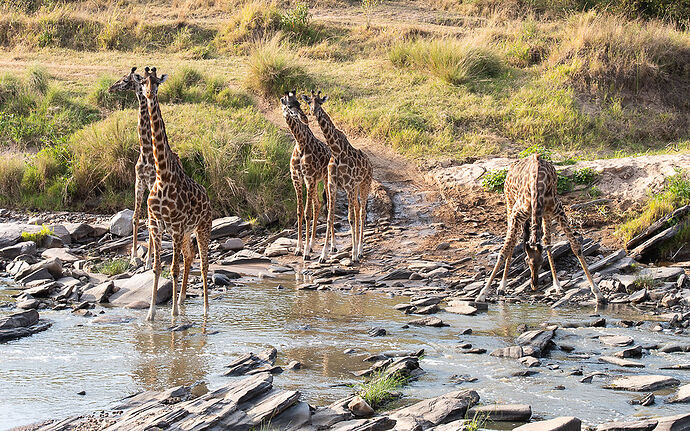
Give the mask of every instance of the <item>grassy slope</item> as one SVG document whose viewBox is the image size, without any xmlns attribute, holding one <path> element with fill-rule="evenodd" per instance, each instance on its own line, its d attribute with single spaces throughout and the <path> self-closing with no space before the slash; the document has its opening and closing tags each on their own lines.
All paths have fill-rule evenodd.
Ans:
<svg viewBox="0 0 690 431">
<path fill-rule="evenodd" d="M 422 159 L 458 158 L 517 153 L 533 144 L 549 147 L 564 156 L 597 157 L 665 150 L 670 146 L 687 151 L 688 102 L 665 96 L 685 90 L 690 80 L 683 64 L 690 55 L 689 34 L 657 22 L 639 23 L 591 12 L 553 18 L 508 16 L 502 13 L 436 11 L 417 2 L 391 2 L 373 11 L 370 28 L 365 26 L 363 13 L 350 2 L 326 2 L 326 7 L 311 10 L 312 20 L 282 19 L 293 6 L 241 5 L 242 1 L 214 2 L 212 8 L 202 0 L 186 1 L 167 8 L 160 2 L 146 5 L 153 18 L 144 22 L 135 8 L 122 1 L 119 8 L 100 6 L 96 1 L 32 13 L 13 12 L 0 18 L 0 70 L 23 76 L 31 65 L 42 65 L 52 77 L 51 85 L 87 111 L 98 110 L 105 120 L 72 135 L 93 117 L 71 122 L 45 141 L 4 142 L 5 151 L 34 151 L 44 143 L 68 146 L 72 160 L 59 181 L 41 180 L 38 188 L 22 188 L 16 180 L 22 167 L 15 160 L 0 166 L 0 195 L 5 203 L 42 207 L 83 205 L 87 196 L 100 195 L 99 208 L 108 209 L 131 204 L 132 164 L 136 154 L 133 111 L 113 112 L 114 106 L 88 96 L 104 84 L 98 78 L 119 76 L 131 66 L 155 65 L 173 77 L 183 74 L 183 67 L 193 67 L 218 89 L 208 90 L 206 84 L 178 82 L 176 90 L 181 96 L 163 108 L 172 142 L 195 177 L 209 187 L 220 211 L 256 216 L 269 212 L 286 217 L 293 212 L 287 167 L 290 139 L 263 120 L 257 109 L 247 103 L 246 91 L 274 100 L 275 93 L 297 84 L 301 90 L 317 87 L 331 96 L 328 106 L 336 122 L 350 133 L 372 136 L 411 157 Z M 78 161 L 104 159 L 107 166 L 117 159 L 121 174 L 106 176 L 97 164 Z M 259 57 L 253 52 L 281 30 Z M 83 137 L 100 135 L 95 145 L 82 145 Z M 232 94 L 217 98 L 217 93 L 227 87 Z M 110 142 L 111 152 L 99 143 Z M 124 145 L 121 155 L 112 149 Z M 231 169 L 222 170 L 227 158 Z M 29 167 L 37 163 L 28 157 Z M 238 116 L 252 121 L 236 121 Z"/>
</svg>

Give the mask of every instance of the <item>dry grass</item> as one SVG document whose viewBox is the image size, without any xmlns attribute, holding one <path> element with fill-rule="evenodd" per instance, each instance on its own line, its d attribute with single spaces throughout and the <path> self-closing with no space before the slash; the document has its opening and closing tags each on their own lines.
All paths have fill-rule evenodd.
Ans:
<svg viewBox="0 0 690 431">
<path fill-rule="evenodd" d="M 281 35 L 277 34 L 271 39 L 258 45 L 251 53 L 249 57 L 249 67 L 245 84 L 247 88 L 265 97 L 276 97 L 292 89 L 299 88 L 304 88 L 309 85 L 310 80 L 304 69 L 299 63 L 298 58 L 285 43 L 281 42 Z"/>
</svg>

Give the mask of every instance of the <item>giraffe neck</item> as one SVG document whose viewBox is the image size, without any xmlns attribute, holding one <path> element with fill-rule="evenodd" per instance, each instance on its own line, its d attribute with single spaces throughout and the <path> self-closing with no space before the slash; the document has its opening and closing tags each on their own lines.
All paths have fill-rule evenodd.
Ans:
<svg viewBox="0 0 690 431">
<path fill-rule="evenodd" d="M 315 111 L 315 116 L 324 135 L 327 143 L 333 155 L 337 157 L 338 156 L 345 151 L 345 142 L 341 139 L 339 139 L 340 131 L 335 126 L 326 112 L 321 108 Z"/>
<path fill-rule="evenodd" d="M 148 110 L 150 115 L 151 129 L 153 140 L 153 156 L 155 161 L 156 173 L 156 177 L 157 181 L 166 180 L 170 181 L 170 176 L 164 174 L 173 173 L 177 165 L 176 158 L 169 146 L 164 124 L 160 110 L 156 94 L 146 101 L 148 101 Z"/>
<path fill-rule="evenodd" d="M 140 89 L 136 93 L 139 103 L 138 130 L 138 134 L 140 150 L 140 154 L 141 154 L 148 158 L 153 156 L 151 125 L 150 116 L 146 97 Z"/>
<path fill-rule="evenodd" d="M 304 149 L 305 143 L 315 138 L 311 130 L 308 126 L 297 119 L 289 115 L 285 115 L 286 121 L 295 139 L 297 148 L 301 153 Z"/>
</svg>

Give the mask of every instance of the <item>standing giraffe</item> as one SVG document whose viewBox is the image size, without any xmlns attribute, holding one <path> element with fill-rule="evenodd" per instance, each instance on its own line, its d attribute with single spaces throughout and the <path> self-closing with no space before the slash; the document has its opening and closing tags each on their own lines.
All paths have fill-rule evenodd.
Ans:
<svg viewBox="0 0 690 431">
<path fill-rule="evenodd" d="M 210 200 L 203 186 L 199 185 L 186 175 L 178 159 L 169 146 L 157 96 L 158 86 L 166 80 L 167 75 L 157 76 L 155 67 L 150 70 L 147 66 L 144 77 L 144 91 L 147 101 L 153 139 L 153 150 L 156 172 L 156 178 L 148 198 L 149 231 L 153 239 L 154 279 L 151 302 L 147 320 L 154 320 L 158 284 L 161 271 L 160 257 L 161 249 L 161 238 L 164 230 L 172 236 L 173 254 L 171 266 L 172 284 L 172 316 L 178 315 L 178 305 L 184 302 L 186 295 L 186 289 L 190 268 L 195 255 L 190 234 L 195 233 L 200 255 L 204 300 L 204 316 L 208 315 L 208 248 L 212 219 Z M 179 256 L 181 252 L 184 259 L 184 267 L 181 290 L 177 299 L 177 284 L 179 272 Z"/>
<path fill-rule="evenodd" d="M 358 262 L 362 255 L 364 230 L 366 219 L 367 200 L 371 186 L 373 171 L 371 163 L 365 154 L 351 145 L 344 133 L 335 126 L 328 115 L 322 108 L 322 104 L 327 101 L 328 96 L 320 97 L 321 91 L 316 94 L 312 90 L 311 99 L 305 95 L 301 96 L 309 104 L 311 112 L 317 120 L 331 151 L 331 156 L 328 167 L 328 227 L 327 233 L 333 229 L 335 214 L 335 201 L 337 189 L 339 185 L 345 189 L 348 197 L 348 219 L 351 227 L 352 241 L 352 262 Z M 319 262 L 324 263 L 328 256 L 329 236 L 327 235 Z"/>
<path fill-rule="evenodd" d="M 146 196 L 145 192 L 152 189 L 156 176 L 151 133 L 151 123 L 146 98 L 143 92 L 143 77 L 135 72 L 137 67 L 132 67 L 131 71 L 109 87 L 109 92 L 124 91 L 132 91 L 136 94 L 139 104 L 138 126 L 139 150 L 139 157 L 135 167 L 136 180 L 135 191 L 135 207 L 132 221 L 133 231 L 133 242 L 130 256 L 131 260 L 135 260 L 137 247 L 137 237 L 140 214 L 143 200 Z M 150 267 L 151 257 L 151 241 L 149 236 L 149 249 L 146 260 L 146 267 Z"/>
<path fill-rule="evenodd" d="M 304 215 L 306 227 L 306 239 L 304 243 L 304 259 L 309 259 L 316 231 L 320 208 L 320 203 L 318 197 L 318 182 L 323 181 L 326 186 L 328 171 L 328 165 L 331 155 L 329 148 L 321 141 L 314 136 L 308 125 L 308 119 L 301 107 L 296 97 L 296 91 L 294 90 L 281 97 L 282 111 L 283 115 L 295 139 L 295 145 L 290 162 L 290 170 L 297 201 L 298 235 L 298 244 L 294 255 L 299 255 L 302 250 L 303 227 L 302 220 Z M 302 185 L 303 181 L 306 187 L 306 212 L 303 207 Z M 330 229 L 330 233 L 334 248 L 335 244 L 334 229 Z M 311 237 L 309 227 L 309 219 L 310 215 L 312 219 Z"/>
<path fill-rule="evenodd" d="M 583 256 L 580 244 L 573 235 L 563 207 L 557 195 L 557 174 L 553 165 L 548 161 L 540 158 L 538 154 L 519 160 L 512 165 L 508 171 L 504 186 L 508 220 L 508 231 L 504 244 L 494 268 L 486 284 L 475 300 L 481 302 L 485 301 L 488 290 L 498 271 L 502 261 L 506 261 L 498 293 L 504 292 L 513 251 L 522 230 L 526 254 L 525 259 L 530 268 L 532 289 L 536 290 L 541 266 L 543 261 L 541 240 L 545 243 L 553 281 L 553 287 L 558 293 L 562 291 L 556 272 L 551 247 L 552 216 L 556 219 L 567 238 L 574 254 L 578 259 L 590 284 L 591 290 L 598 302 L 603 302 L 603 298 L 589 271 Z M 540 238 L 540 229 L 543 229 L 543 238 Z"/>
</svg>

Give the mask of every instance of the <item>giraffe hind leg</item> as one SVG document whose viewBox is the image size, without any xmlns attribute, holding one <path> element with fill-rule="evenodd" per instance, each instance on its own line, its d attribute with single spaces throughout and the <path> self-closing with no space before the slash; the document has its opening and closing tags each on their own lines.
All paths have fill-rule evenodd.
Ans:
<svg viewBox="0 0 690 431">
<path fill-rule="evenodd" d="M 173 252 L 171 266 L 172 288 L 172 308 L 171 312 L 172 316 L 177 316 L 179 313 L 177 291 L 179 276 L 179 258 L 182 252 L 183 244 L 183 239 L 182 235 L 177 234 L 173 236 Z"/>
<path fill-rule="evenodd" d="M 183 264 L 183 271 L 182 282 L 178 300 L 179 305 L 183 304 L 186 298 L 186 292 L 190 270 L 195 256 L 191 235 L 185 235 L 183 242 L 182 248 Z"/>
<path fill-rule="evenodd" d="M 161 272 L 160 255 L 161 245 L 161 232 L 157 222 L 152 216 L 149 211 L 149 227 L 151 244 L 150 245 L 150 253 L 152 250 L 153 256 L 153 266 L 154 278 L 152 286 L 152 294 L 151 301 L 147 318 L 148 321 L 153 321 L 155 317 L 155 311 L 157 299 L 157 292 L 160 274 Z"/>
<path fill-rule="evenodd" d="M 551 242 L 552 236 L 552 221 L 550 215 L 545 214 L 543 218 L 543 242 L 547 252 L 547 257 L 549 262 L 552 278 L 552 288 L 555 294 L 559 294 L 562 292 L 562 288 L 558 279 L 558 278 L 552 253 L 552 246 Z"/>
<path fill-rule="evenodd" d="M 204 310 L 204 316 L 208 315 L 209 306 L 208 295 L 208 269 L 209 265 L 208 260 L 208 247 L 210 240 L 211 221 L 210 220 L 206 223 L 197 227 L 196 232 L 197 243 L 200 256 L 201 275 L 203 284 Z"/>
<path fill-rule="evenodd" d="M 133 238 L 132 247 L 130 255 L 130 262 L 133 262 L 137 256 L 138 237 L 137 239 L 140 215 L 142 206 L 142 200 L 146 197 L 144 181 L 137 174 L 135 185 L 135 207 L 132 222 L 132 232 Z"/>
</svg>

